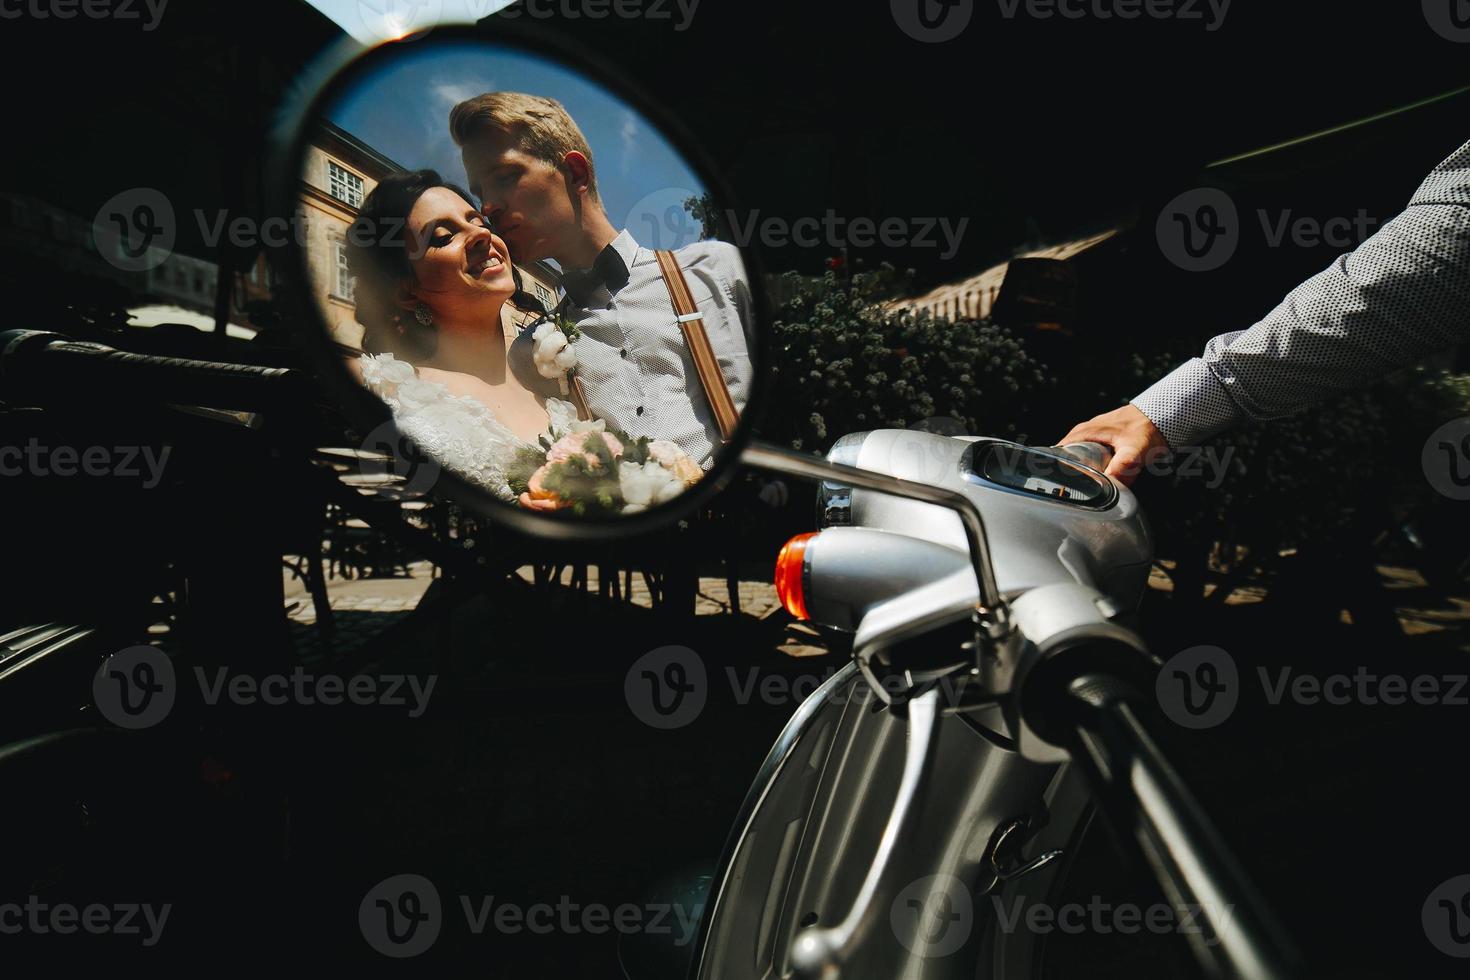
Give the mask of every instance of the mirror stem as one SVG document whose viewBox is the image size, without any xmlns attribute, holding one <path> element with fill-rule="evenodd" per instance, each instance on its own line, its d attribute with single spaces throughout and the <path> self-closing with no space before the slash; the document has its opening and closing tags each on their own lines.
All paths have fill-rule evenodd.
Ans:
<svg viewBox="0 0 1470 980">
<path fill-rule="evenodd" d="M 998 639 L 1008 632 L 1006 612 L 996 582 L 991 554 L 981 512 L 969 498 L 957 492 L 855 467 L 838 464 L 759 441 L 753 441 L 742 451 L 741 462 L 746 465 L 795 477 L 843 484 L 933 504 L 956 512 L 960 517 L 966 536 L 978 587 L 980 627 L 989 639 Z"/>
</svg>

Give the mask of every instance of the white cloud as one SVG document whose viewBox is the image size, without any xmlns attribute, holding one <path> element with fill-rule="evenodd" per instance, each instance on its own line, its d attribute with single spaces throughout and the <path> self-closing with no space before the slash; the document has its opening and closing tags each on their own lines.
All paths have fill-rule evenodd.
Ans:
<svg viewBox="0 0 1470 980">
<path fill-rule="evenodd" d="M 637 118 L 630 112 L 625 112 L 620 134 L 622 146 L 621 171 L 626 176 L 637 150 L 637 139 L 639 132 Z"/>
</svg>

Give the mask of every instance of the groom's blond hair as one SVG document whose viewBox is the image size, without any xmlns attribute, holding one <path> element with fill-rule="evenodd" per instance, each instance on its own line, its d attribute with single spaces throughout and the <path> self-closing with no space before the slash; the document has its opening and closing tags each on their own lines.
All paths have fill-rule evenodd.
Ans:
<svg viewBox="0 0 1470 980">
<path fill-rule="evenodd" d="M 584 155 L 588 162 L 588 196 L 599 203 L 592 152 L 585 136 L 559 101 L 547 97 L 503 91 L 483 94 L 457 104 L 450 113 L 450 132 L 457 146 L 461 146 L 488 130 L 503 132 L 516 139 L 521 150 L 560 169 L 566 153 L 574 150 Z"/>
</svg>

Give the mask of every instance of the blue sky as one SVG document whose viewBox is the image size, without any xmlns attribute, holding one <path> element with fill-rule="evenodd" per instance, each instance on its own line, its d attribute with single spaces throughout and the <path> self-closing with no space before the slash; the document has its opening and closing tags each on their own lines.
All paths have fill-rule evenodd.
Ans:
<svg viewBox="0 0 1470 980">
<path fill-rule="evenodd" d="M 638 112 L 580 74 L 543 59 L 492 43 L 436 40 L 431 32 L 423 39 L 406 43 L 370 78 L 326 110 L 331 121 L 409 170 L 431 166 L 453 183 L 467 184 L 457 147 L 448 133 L 448 117 L 452 106 L 468 97 L 495 90 L 514 90 L 557 98 L 578 123 L 592 148 L 600 196 L 614 227 L 629 227 L 643 246 L 672 249 L 698 238 L 697 228 L 681 209 L 683 198 L 704 188 L 679 153 Z"/>
</svg>

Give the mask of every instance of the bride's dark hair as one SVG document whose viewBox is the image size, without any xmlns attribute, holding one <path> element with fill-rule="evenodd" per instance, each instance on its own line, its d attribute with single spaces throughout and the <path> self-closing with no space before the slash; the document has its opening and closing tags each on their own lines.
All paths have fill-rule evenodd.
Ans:
<svg viewBox="0 0 1470 980">
<path fill-rule="evenodd" d="M 366 197 L 346 237 L 348 272 L 357 278 L 355 289 L 356 319 L 364 327 L 362 350 L 371 353 L 392 353 L 409 360 L 431 357 L 438 344 L 434 325 L 422 326 L 412 312 L 401 309 L 396 301 L 399 282 L 416 279 L 408 252 L 407 219 L 417 201 L 426 191 L 439 186 L 450 190 L 475 207 L 472 196 L 459 186 L 443 180 L 437 171 L 424 169 L 387 175 Z M 520 269 L 512 262 L 515 291 L 508 301 L 518 309 L 540 314 L 546 312 L 542 303 L 524 289 Z"/>
</svg>

